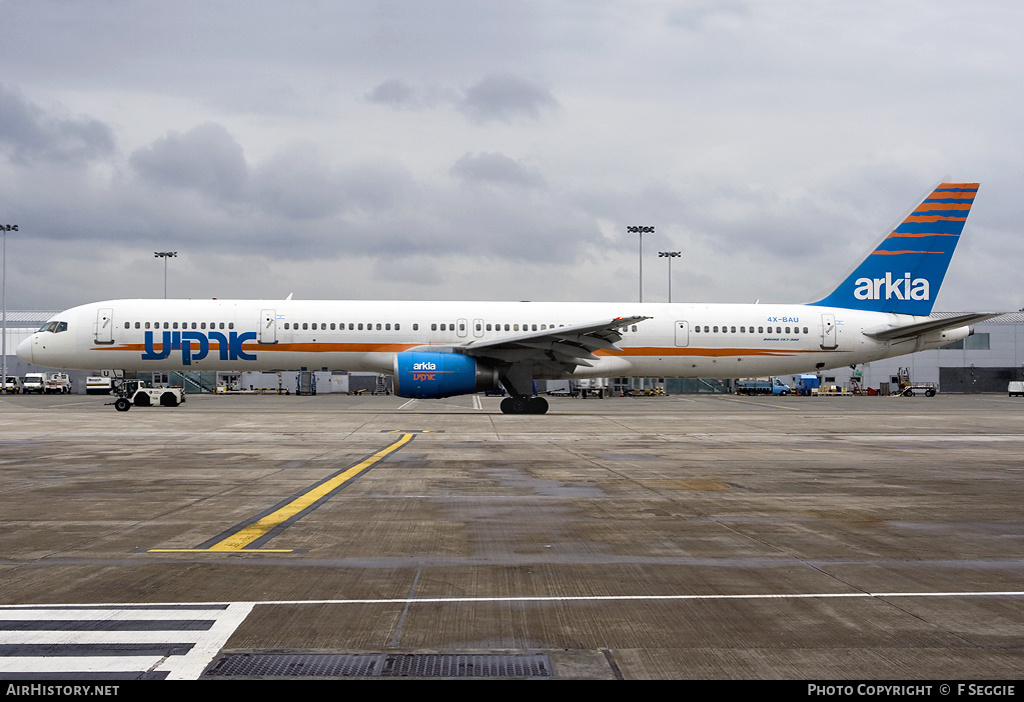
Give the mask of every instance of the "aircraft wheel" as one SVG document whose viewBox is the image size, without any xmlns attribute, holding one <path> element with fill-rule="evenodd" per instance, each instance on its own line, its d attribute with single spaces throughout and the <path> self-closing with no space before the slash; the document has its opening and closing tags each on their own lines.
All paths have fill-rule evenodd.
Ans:
<svg viewBox="0 0 1024 702">
<path fill-rule="evenodd" d="M 130 401 L 125 398 L 118 398 L 114 404 L 115 409 L 120 412 L 124 412 L 129 411 L 132 405 Z"/>
<path fill-rule="evenodd" d="M 532 397 L 528 403 L 528 413 L 541 415 L 546 413 L 548 410 L 548 403 L 546 399 L 542 397 Z"/>
<path fill-rule="evenodd" d="M 502 400 L 500 407 L 502 412 L 506 414 L 524 414 L 528 412 L 529 402 L 528 398 L 522 397 L 509 397 Z"/>
</svg>

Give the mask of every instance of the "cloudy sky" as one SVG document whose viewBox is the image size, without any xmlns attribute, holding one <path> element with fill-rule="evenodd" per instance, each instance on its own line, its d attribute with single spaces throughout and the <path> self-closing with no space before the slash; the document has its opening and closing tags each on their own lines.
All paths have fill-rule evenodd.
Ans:
<svg viewBox="0 0 1024 702">
<path fill-rule="evenodd" d="M 163 296 L 164 269 L 154 250 L 178 251 L 167 267 L 170 297 L 396 299 L 637 300 L 639 239 L 627 226 L 655 226 L 643 239 L 644 300 L 666 300 L 669 268 L 657 251 L 681 251 L 672 268 L 674 301 L 805 301 L 824 291 L 941 179 L 979 181 L 983 185 L 935 309 L 939 310 L 1024 308 L 1021 187 L 1024 183 L 1024 3 L 996 1 L 680 0 L 676 1 L 518 0 L 222 0 L 0 0 L 0 222 L 20 225 L 7 239 L 7 309 L 55 310 L 106 298 Z"/>
</svg>

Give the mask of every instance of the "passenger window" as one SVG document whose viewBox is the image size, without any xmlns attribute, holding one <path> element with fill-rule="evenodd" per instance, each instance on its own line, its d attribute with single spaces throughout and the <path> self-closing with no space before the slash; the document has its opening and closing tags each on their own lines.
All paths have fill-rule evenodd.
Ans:
<svg viewBox="0 0 1024 702">
<path fill-rule="evenodd" d="M 763 329 L 764 328 L 759 326 L 758 329 L 758 333 L 764 333 Z"/>
<path fill-rule="evenodd" d="M 713 332 L 716 333 L 718 333 L 719 329 L 718 325 L 713 327 Z"/>
<path fill-rule="evenodd" d="M 400 330 L 400 323 L 395 323 L 394 328 L 396 331 Z"/>
<path fill-rule="evenodd" d="M 376 326 L 376 330 L 381 330 L 382 328 L 382 327 L 381 323 L 377 323 Z"/>
<path fill-rule="evenodd" d="M 730 333 L 736 333 L 736 328 L 737 327 L 734 326 L 730 327 Z"/>
</svg>

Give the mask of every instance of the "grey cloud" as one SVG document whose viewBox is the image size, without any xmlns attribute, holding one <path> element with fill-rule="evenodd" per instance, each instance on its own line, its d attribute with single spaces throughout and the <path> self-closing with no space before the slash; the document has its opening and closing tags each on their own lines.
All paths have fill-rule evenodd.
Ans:
<svg viewBox="0 0 1024 702">
<path fill-rule="evenodd" d="M 525 167 L 515 160 L 500 153 L 481 153 L 477 155 L 466 154 L 453 164 L 450 170 L 451 174 L 468 183 L 483 183 L 508 184 L 530 188 L 538 188 L 544 185 L 544 178 L 538 173 Z"/>
<path fill-rule="evenodd" d="M 17 92 L 0 85 L 0 144 L 7 145 L 15 162 L 26 162 L 33 159 L 43 159 L 54 162 L 84 162 L 107 156 L 114 151 L 114 138 L 108 126 L 94 119 L 86 117 L 71 118 L 48 113 L 40 107 L 28 101 Z"/>
<path fill-rule="evenodd" d="M 468 89 L 460 106 L 461 110 L 476 121 L 485 122 L 494 120 L 510 122 L 519 117 L 525 117 L 536 120 L 540 118 L 544 110 L 553 109 L 558 106 L 558 102 L 546 87 L 509 74 L 490 74 Z"/>
<path fill-rule="evenodd" d="M 402 79 L 395 78 L 386 81 L 376 86 L 364 96 L 367 101 L 397 109 L 427 109 L 442 105 L 448 105 L 457 104 L 462 98 L 457 91 L 434 84 L 426 85 L 413 85 Z"/>
<path fill-rule="evenodd" d="M 389 105 L 395 107 L 402 107 L 415 104 L 417 96 L 417 90 L 405 82 L 399 79 L 391 79 L 377 86 L 365 96 L 371 102 Z"/>
<path fill-rule="evenodd" d="M 497 121 L 509 123 L 521 118 L 539 120 L 545 111 L 557 108 L 559 103 L 547 87 L 510 74 L 497 73 L 486 76 L 462 92 L 441 86 L 418 86 L 397 78 L 380 83 L 364 96 L 367 101 L 399 109 L 415 109 L 428 108 L 440 105 L 451 105 L 475 121 L 482 123 Z"/>
<path fill-rule="evenodd" d="M 155 141 L 148 147 L 138 150 L 131 155 L 130 161 L 134 168 L 149 181 L 160 184 L 192 189 L 230 199 L 236 196 L 244 186 L 248 173 L 248 169 L 242 148 L 223 126 L 211 122 L 196 127 L 183 134 L 171 132 L 165 137 Z"/>
</svg>

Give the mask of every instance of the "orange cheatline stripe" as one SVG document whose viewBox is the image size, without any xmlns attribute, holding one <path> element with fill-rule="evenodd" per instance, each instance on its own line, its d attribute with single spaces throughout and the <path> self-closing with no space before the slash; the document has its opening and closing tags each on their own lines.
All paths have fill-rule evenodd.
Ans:
<svg viewBox="0 0 1024 702">
<path fill-rule="evenodd" d="M 968 211 L 972 208 L 972 203 L 922 203 L 915 209 L 915 213 L 929 211 L 940 211 L 961 210 Z"/>
<path fill-rule="evenodd" d="M 915 251 L 911 250 L 889 251 L 876 250 L 870 255 L 892 255 L 915 254 L 945 254 L 948 252 L 940 251 Z"/>
<path fill-rule="evenodd" d="M 955 237 L 959 237 L 960 233 L 945 233 L 941 232 L 933 233 L 908 233 L 892 232 L 886 239 L 901 238 L 923 238 L 939 236 Z"/>
</svg>

